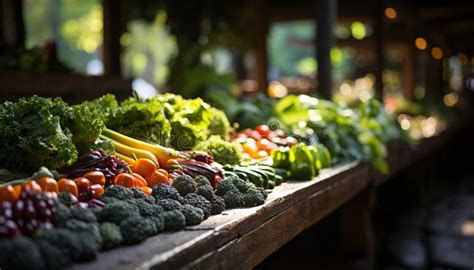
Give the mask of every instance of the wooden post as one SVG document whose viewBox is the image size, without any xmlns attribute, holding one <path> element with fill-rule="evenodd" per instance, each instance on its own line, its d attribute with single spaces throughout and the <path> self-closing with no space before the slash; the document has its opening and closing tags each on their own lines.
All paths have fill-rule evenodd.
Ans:
<svg viewBox="0 0 474 270">
<path fill-rule="evenodd" d="M 104 71 L 104 75 L 114 75 L 121 76 L 120 53 L 120 12 L 121 0 L 102 0 L 103 8 L 103 55 Z"/>
<path fill-rule="evenodd" d="M 332 95 L 332 70 L 330 52 L 335 42 L 334 30 L 337 19 L 337 0 L 315 0 L 316 16 L 316 55 L 318 66 L 317 71 L 318 87 L 318 91 L 321 97 L 325 99 L 331 99 Z"/>
<path fill-rule="evenodd" d="M 256 62 L 256 78 L 258 85 L 258 90 L 262 92 L 266 91 L 268 85 L 267 70 L 268 72 L 267 40 L 268 28 L 269 24 L 267 14 L 265 3 L 265 0 L 257 0 L 253 1 L 253 5 L 256 31 L 255 29 Z"/>
<path fill-rule="evenodd" d="M 384 50 L 383 27 L 383 0 L 376 0 L 374 23 L 374 29 L 375 51 L 375 97 L 380 100 L 384 99 L 383 98 L 383 82 L 382 78 L 384 66 Z"/>
<path fill-rule="evenodd" d="M 0 10 L 2 13 L 2 24 L 3 40 L 8 47 L 17 49 L 25 47 L 25 29 L 23 17 L 22 13 L 23 5 L 23 1 L 19 0 L 2 0 Z"/>
<path fill-rule="evenodd" d="M 413 100 L 414 96 L 415 83 L 415 67 L 416 63 L 415 54 L 415 47 L 412 42 L 407 41 L 407 45 L 403 46 L 404 57 L 403 62 L 403 68 L 404 90 L 404 94 L 405 98 L 409 100 Z"/>
</svg>

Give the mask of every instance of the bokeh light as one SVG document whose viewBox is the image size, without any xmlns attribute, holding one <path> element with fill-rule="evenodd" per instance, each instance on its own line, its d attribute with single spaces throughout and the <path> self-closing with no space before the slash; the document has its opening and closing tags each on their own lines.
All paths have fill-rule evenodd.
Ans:
<svg viewBox="0 0 474 270">
<path fill-rule="evenodd" d="M 427 43 L 425 39 L 421 37 L 417 37 L 419 38 L 416 38 L 415 42 L 415 46 L 420 50 L 425 50 L 427 47 Z"/>
<path fill-rule="evenodd" d="M 442 59 L 443 57 L 443 51 L 438 47 L 434 47 L 431 49 L 431 53 L 432 57 L 438 60 Z"/>
<path fill-rule="evenodd" d="M 394 8 L 390 7 L 389 7 L 385 9 L 385 16 L 390 19 L 396 19 L 397 17 L 397 12 Z"/>
</svg>

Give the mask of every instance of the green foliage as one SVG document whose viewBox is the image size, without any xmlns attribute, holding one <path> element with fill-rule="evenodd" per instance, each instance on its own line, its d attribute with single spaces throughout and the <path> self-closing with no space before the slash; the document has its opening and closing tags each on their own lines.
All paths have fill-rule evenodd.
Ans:
<svg viewBox="0 0 474 270">
<path fill-rule="evenodd" d="M 219 137 L 215 136 L 211 136 L 210 138 L 206 140 L 201 142 L 194 147 L 193 150 L 206 152 L 212 156 L 216 162 L 223 164 L 239 164 L 242 158 L 242 147 L 239 143 L 235 142 L 229 142 L 224 140 Z"/>
</svg>

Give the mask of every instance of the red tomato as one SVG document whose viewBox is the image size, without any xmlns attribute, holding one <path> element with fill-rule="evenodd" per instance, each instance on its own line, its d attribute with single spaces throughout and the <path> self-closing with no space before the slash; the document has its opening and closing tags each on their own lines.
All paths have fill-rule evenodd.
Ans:
<svg viewBox="0 0 474 270">
<path fill-rule="evenodd" d="M 103 186 L 104 186 L 106 182 L 105 175 L 100 171 L 92 171 L 87 173 L 83 176 L 86 178 L 90 181 L 91 184 L 99 184 Z"/>
<path fill-rule="evenodd" d="M 78 188 L 76 184 L 73 180 L 64 178 L 62 178 L 58 180 L 58 188 L 59 192 L 68 192 L 75 196 L 77 198 L 79 193 L 78 190 Z"/>
<path fill-rule="evenodd" d="M 263 137 L 268 138 L 268 135 L 269 137 L 271 131 L 270 130 L 268 126 L 264 125 L 260 125 L 255 128 L 255 130 Z"/>
<path fill-rule="evenodd" d="M 41 187 L 37 182 L 33 180 L 30 180 L 22 184 L 22 191 L 25 190 L 30 190 L 38 192 L 42 192 L 42 188 Z"/>
<path fill-rule="evenodd" d="M 87 178 L 83 177 L 77 177 L 79 178 L 75 178 L 74 181 L 76 183 L 78 190 L 79 193 L 84 193 L 88 191 L 91 184 L 91 183 Z"/>
<path fill-rule="evenodd" d="M 255 130 L 251 132 L 250 137 L 256 140 L 257 141 L 261 139 L 262 139 L 262 135 L 257 131 Z"/>
<path fill-rule="evenodd" d="M 98 184 L 94 184 L 89 187 L 90 193 L 93 199 L 99 199 L 103 196 L 104 192 L 104 189 L 102 185 Z"/>
<path fill-rule="evenodd" d="M 58 185 L 55 179 L 50 177 L 45 176 L 38 180 L 37 182 L 41 187 L 43 192 L 58 192 Z"/>
<path fill-rule="evenodd" d="M 9 201 L 7 202 L 13 203 L 17 201 L 19 197 L 20 194 L 18 193 L 12 185 L 6 185 L 0 188 L 0 202 Z"/>
</svg>

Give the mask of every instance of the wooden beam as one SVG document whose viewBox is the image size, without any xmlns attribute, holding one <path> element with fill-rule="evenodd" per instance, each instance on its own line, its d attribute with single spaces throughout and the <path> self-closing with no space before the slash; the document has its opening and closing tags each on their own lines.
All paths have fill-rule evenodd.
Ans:
<svg viewBox="0 0 474 270">
<path fill-rule="evenodd" d="M 269 25 L 268 20 L 265 0 L 260 0 L 258 1 L 253 1 L 253 7 L 255 22 L 255 35 L 256 61 L 256 78 L 258 85 L 258 90 L 265 93 L 268 85 L 267 71 L 268 69 L 267 38 Z"/>
<path fill-rule="evenodd" d="M 383 89 L 384 87 L 382 78 L 384 67 L 384 38 L 383 33 L 384 29 L 383 24 L 383 6 L 384 8 L 383 0 L 376 0 L 376 6 L 374 14 L 374 29 L 375 51 L 375 96 L 377 99 L 382 100 L 383 98 Z"/>
<path fill-rule="evenodd" d="M 120 44 L 120 26 L 121 0 L 102 0 L 103 8 L 103 55 L 104 71 L 104 75 L 114 75 L 121 76 L 120 53 L 121 49 Z"/>
<path fill-rule="evenodd" d="M 8 47 L 16 49 L 24 48 L 25 44 L 25 29 L 23 17 L 22 13 L 23 5 L 23 1 L 19 0 L 2 0 L 0 9 L 2 13 L 2 26 L 3 40 Z"/>
<path fill-rule="evenodd" d="M 331 99 L 332 95 L 332 70 L 330 54 L 331 49 L 334 45 L 335 39 L 334 31 L 337 20 L 337 0 L 315 0 L 316 16 L 316 56 L 318 65 L 317 72 L 318 83 L 317 90 L 321 97 L 327 99 Z"/>
</svg>

